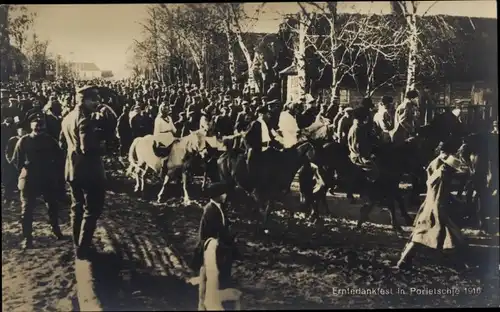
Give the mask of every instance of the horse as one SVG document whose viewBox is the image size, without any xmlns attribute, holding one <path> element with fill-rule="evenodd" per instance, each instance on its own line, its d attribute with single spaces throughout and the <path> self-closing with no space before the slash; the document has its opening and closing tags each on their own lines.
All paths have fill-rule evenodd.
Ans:
<svg viewBox="0 0 500 312">
<path fill-rule="evenodd" d="M 168 181 L 178 177 L 179 173 L 182 173 L 182 180 L 184 196 L 184 204 L 189 205 L 191 202 L 187 189 L 188 175 L 187 170 L 195 157 L 199 155 L 203 158 L 206 151 L 206 137 L 203 131 L 199 130 L 193 132 L 188 135 L 178 139 L 169 133 L 164 137 L 149 135 L 135 139 L 129 149 L 129 166 L 127 173 L 135 177 L 136 181 L 135 192 L 144 192 L 144 178 L 149 169 L 160 175 L 164 180 L 160 191 L 157 196 L 157 202 L 161 203 Z"/>
<path fill-rule="evenodd" d="M 238 189 L 243 189 L 247 194 L 251 194 L 257 204 L 255 212 L 260 212 L 260 208 L 265 206 L 265 210 L 262 216 L 262 227 L 266 224 L 271 211 L 276 201 L 282 200 L 290 191 L 291 184 L 296 174 L 303 165 L 308 162 L 314 157 L 314 148 L 310 142 L 303 142 L 282 151 L 279 151 L 274 148 L 270 148 L 257 155 L 254 163 L 254 167 L 250 174 L 246 161 L 245 153 L 238 152 L 233 150 L 223 154 L 218 160 L 219 174 L 222 181 L 228 185 L 230 189 L 234 192 Z M 243 136 L 240 141 L 245 142 L 245 138 L 246 132 L 237 137 Z M 257 232 L 261 225 L 257 221 Z M 289 210 L 289 222 L 291 219 L 291 214 Z"/>
<path fill-rule="evenodd" d="M 496 144 L 494 136 L 489 133 L 474 133 L 463 138 L 463 143 L 457 153 L 463 162 L 467 164 L 471 173 L 465 182 L 466 202 L 467 206 L 471 211 L 479 229 L 485 231 L 487 230 L 485 222 L 487 215 L 487 208 L 490 207 L 493 191 L 487 177 L 492 176 L 492 163 L 493 159 L 490 159 L 491 155 L 489 151 L 491 144 Z M 474 190 L 476 194 L 474 197 Z"/>
</svg>

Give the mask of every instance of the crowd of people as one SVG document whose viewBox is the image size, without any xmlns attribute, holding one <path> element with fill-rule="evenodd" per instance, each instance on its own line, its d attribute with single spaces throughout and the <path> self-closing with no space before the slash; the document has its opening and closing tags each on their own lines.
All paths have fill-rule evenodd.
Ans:
<svg viewBox="0 0 500 312">
<path fill-rule="evenodd" d="M 22 248 L 33 247 L 32 226 L 33 210 L 38 196 L 42 196 L 49 207 L 50 222 L 56 239 L 63 239 L 58 223 L 59 200 L 67 183 L 71 193 L 71 218 L 74 242 L 78 257 L 85 258 L 92 252 L 91 244 L 97 221 L 102 212 L 105 194 L 106 174 L 101 157 L 108 137 L 118 138 L 119 142 L 119 156 L 126 156 L 134 139 L 150 134 L 171 133 L 176 137 L 182 137 L 202 128 L 210 129 L 218 139 L 248 130 L 250 126 L 257 123 L 261 130 L 256 142 L 248 145 L 247 160 L 249 164 L 256 150 L 262 152 L 274 145 L 289 149 L 297 143 L 299 131 L 317 122 L 329 124 L 332 130 L 332 139 L 349 147 L 349 159 L 376 179 L 378 174 L 372 151 L 372 140 L 396 143 L 407 141 L 423 123 L 419 111 L 419 93 L 414 90 L 407 92 L 404 100 L 397 105 L 391 96 L 385 96 L 375 105 L 369 97 L 354 106 L 340 106 L 336 104 L 319 103 L 309 94 L 293 102 L 284 104 L 276 83 L 263 95 L 254 94 L 250 88 L 240 91 L 215 89 L 209 90 L 192 85 L 170 85 L 148 80 L 124 80 L 118 81 L 18 83 L 2 84 L 1 94 L 2 144 L 2 183 L 4 187 L 4 204 L 11 203 L 18 188 L 22 206 L 21 219 L 23 238 Z M 442 148 L 442 154 L 431 163 L 428 170 L 428 177 L 434 181 L 445 172 L 442 167 L 460 169 L 451 153 Z M 412 243 L 427 244 L 422 236 L 414 236 Z M 112 129 L 103 140 L 97 129 Z M 405 252 L 400 263 L 407 261 L 412 245 Z M 428 191 L 428 197 L 435 196 L 435 184 Z M 460 235 L 454 230 L 446 231 L 447 235 Z M 454 229 L 453 224 L 442 221 L 444 225 Z M 437 204 L 428 209 L 439 209 Z M 454 110 L 453 114 L 459 115 L 459 110 Z"/>
</svg>

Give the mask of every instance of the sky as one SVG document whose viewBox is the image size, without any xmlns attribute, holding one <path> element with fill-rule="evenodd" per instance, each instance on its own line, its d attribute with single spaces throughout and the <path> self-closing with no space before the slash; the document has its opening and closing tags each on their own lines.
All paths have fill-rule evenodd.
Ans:
<svg viewBox="0 0 500 312">
<path fill-rule="evenodd" d="M 29 10 L 37 14 L 33 29 L 41 39 L 49 40 L 49 52 L 53 54 L 59 54 L 67 60 L 78 62 L 93 62 L 102 70 L 112 70 L 117 78 L 125 76 L 129 73 L 126 69 L 126 65 L 134 39 L 141 39 L 142 33 L 140 22 L 147 17 L 147 4 L 92 4 L 66 5 L 28 5 Z M 463 16 L 496 18 L 496 1 L 492 0 L 486 1 L 421 1 L 418 13 L 459 15 Z M 267 2 L 264 7 L 257 22 L 252 23 L 248 30 L 258 32 L 277 32 L 283 14 L 296 13 L 299 9 L 297 2 Z M 346 2 L 339 4 L 339 11 L 357 11 L 361 13 L 386 13 L 390 12 L 389 2 Z M 260 3 L 244 3 L 246 13 L 253 17 Z"/>
</svg>

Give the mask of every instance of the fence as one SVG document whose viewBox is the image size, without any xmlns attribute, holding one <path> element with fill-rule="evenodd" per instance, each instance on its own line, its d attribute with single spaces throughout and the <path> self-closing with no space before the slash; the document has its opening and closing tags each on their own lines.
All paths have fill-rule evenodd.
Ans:
<svg viewBox="0 0 500 312">
<path fill-rule="evenodd" d="M 470 104 L 468 105 L 462 105 L 458 107 L 461 111 L 460 117 L 461 121 L 465 124 L 470 131 L 476 131 L 481 129 L 485 130 L 491 128 L 492 122 L 498 118 L 497 113 L 493 105 L 474 105 Z M 427 116 L 427 120 L 430 120 L 434 116 L 443 112 L 448 109 L 453 109 L 456 107 L 444 105 L 438 105 L 427 110 L 429 115 L 431 116 Z"/>
</svg>

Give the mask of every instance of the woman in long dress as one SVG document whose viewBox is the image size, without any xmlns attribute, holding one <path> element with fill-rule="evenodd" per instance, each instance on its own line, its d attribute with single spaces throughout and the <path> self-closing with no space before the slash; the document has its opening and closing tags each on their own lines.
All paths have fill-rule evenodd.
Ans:
<svg viewBox="0 0 500 312">
<path fill-rule="evenodd" d="M 451 190 L 451 180 L 453 175 L 457 173 L 467 173 L 468 170 L 464 169 L 462 162 L 451 154 L 449 146 L 443 145 L 440 155 L 435 158 L 429 165 L 427 169 L 427 190 L 426 197 L 417 214 L 415 219 L 413 232 L 397 264 L 396 268 L 409 268 L 411 265 L 411 261 L 420 247 L 424 246 L 442 251 L 455 249 L 461 257 L 466 244 L 459 228 L 451 219 L 450 214 L 453 208 L 450 202 Z"/>
</svg>

